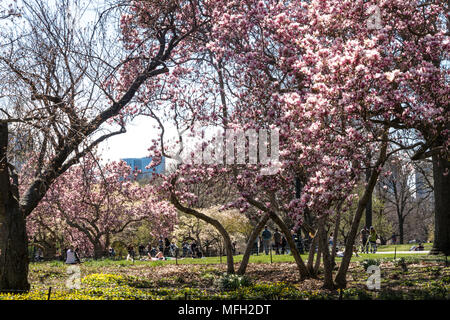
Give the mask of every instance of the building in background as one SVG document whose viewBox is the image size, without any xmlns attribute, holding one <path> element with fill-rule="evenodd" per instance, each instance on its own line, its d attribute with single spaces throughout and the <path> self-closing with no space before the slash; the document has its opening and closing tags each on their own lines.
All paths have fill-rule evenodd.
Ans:
<svg viewBox="0 0 450 320">
<path fill-rule="evenodd" d="M 433 196 L 434 196 L 433 191 L 430 185 L 433 183 L 433 171 L 431 163 L 421 162 L 420 165 L 416 165 L 415 172 L 414 172 L 416 191 L 416 199 L 424 199 L 430 196 L 434 199 Z"/>
<path fill-rule="evenodd" d="M 151 179 L 154 173 L 159 174 L 164 174 L 165 170 L 165 158 L 163 157 L 160 164 L 156 167 L 147 169 L 146 167 L 152 162 L 152 157 L 146 157 L 144 158 L 126 158 L 120 159 L 127 163 L 132 169 L 138 172 L 137 176 L 137 180 L 147 179 Z"/>
</svg>

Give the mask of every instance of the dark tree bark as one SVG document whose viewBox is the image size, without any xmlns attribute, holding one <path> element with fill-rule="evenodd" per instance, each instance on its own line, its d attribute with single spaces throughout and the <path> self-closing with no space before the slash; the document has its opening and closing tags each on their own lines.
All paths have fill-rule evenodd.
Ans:
<svg viewBox="0 0 450 320">
<path fill-rule="evenodd" d="M 317 232 L 316 232 L 314 237 L 311 242 L 309 250 L 307 265 L 308 273 L 309 271 L 310 275 L 316 276 L 317 274 L 315 271 L 314 262 L 314 258 L 319 259 L 320 261 L 320 256 L 318 251 L 316 256 L 316 254 L 315 249 L 318 243 L 318 236 Z"/>
<path fill-rule="evenodd" d="M 333 280 L 333 267 L 332 258 L 329 251 L 328 247 L 327 238 L 327 233 L 325 229 L 324 223 L 324 219 L 323 217 L 319 223 L 318 235 L 322 254 L 322 258 L 324 267 L 324 279 L 323 288 L 333 290 L 335 287 Z"/>
<path fill-rule="evenodd" d="M 371 193 L 370 198 L 366 206 L 365 219 L 365 225 L 369 230 L 372 225 L 372 201 L 372 195 Z M 371 173 L 371 169 L 367 169 L 366 174 L 366 182 L 368 182 L 370 178 Z"/>
<path fill-rule="evenodd" d="M 26 226 L 26 221 L 17 203 L 14 199 L 9 198 L 3 209 L 0 209 L 0 230 L 3 240 L 0 245 L 0 250 L 2 253 L 0 263 L 0 291 L 6 292 L 22 290 L 27 291 L 30 287 L 27 277 L 28 275 L 28 265 L 29 261 L 28 254 Z M 9 228 L 5 228 L 6 224 Z"/>
<path fill-rule="evenodd" d="M 399 226 L 398 224 L 399 238 L 399 244 L 404 244 L 404 218 L 402 216 L 398 215 L 398 220 Z"/>
<path fill-rule="evenodd" d="M 434 185 L 435 209 L 435 219 L 434 242 L 433 247 L 430 253 L 434 255 L 441 254 L 450 255 L 450 162 L 446 154 L 438 153 L 432 156 Z"/>
<path fill-rule="evenodd" d="M 257 225 L 253 230 L 247 243 L 243 257 L 238 270 L 237 274 L 241 275 L 245 274 L 247 266 L 248 266 L 249 259 L 253 249 L 254 245 L 255 242 L 259 234 L 262 230 L 266 224 L 270 217 L 270 213 L 266 213 L 260 220 Z"/>
<path fill-rule="evenodd" d="M 26 225 L 25 216 L 20 208 L 18 201 L 18 190 L 12 186 L 10 182 L 9 166 L 7 157 L 8 139 L 8 124 L 5 122 L 0 122 L 0 241 L 0 290 L 7 292 L 11 292 L 23 290 L 26 291 L 30 288 L 27 277 L 28 273 L 28 255 Z"/>
<path fill-rule="evenodd" d="M 102 245 L 100 241 L 94 243 L 94 259 L 99 259 L 106 255 L 106 248 Z"/>
<path fill-rule="evenodd" d="M 320 240 L 319 231 L 318 229 L 315 239 L 316 239 L 317 249 L 316 258 L 314 262 L 313 270 L 313 274 L 317 277 L 319 273 L 319 270 L 322 259 L 323 245 L 321 241 Z M 315 251 L 315 247 L 314 246 L 313 251 Z"/>
<path fill-rule="evenodd" d="M 431 130 L 426 127 L 420 130 L 427 141 L 422 146 L 411 158 L 411 160 L 420 160 L 428 158 L 431 156 L 433 168 L 433 174 L 434 186 L 433 184 L 435 211 L 435 219 L 434 242 L 430 254 L 435 255 L 441 254 L 450 255 L 450 166 L 449 155 L 446 143 L 447 138 L 443 132 L 450 130 L 450 124 L 448 121 L 446 124 L 439 126 L 437 130 Z M 443 106 L 445 111 L 446 106 Z"/>
</svg>

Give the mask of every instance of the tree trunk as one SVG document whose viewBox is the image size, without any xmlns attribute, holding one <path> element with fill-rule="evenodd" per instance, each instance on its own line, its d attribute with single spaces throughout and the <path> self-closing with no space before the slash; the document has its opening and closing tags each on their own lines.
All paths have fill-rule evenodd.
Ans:
<svg viewBox="0 0 450 320">
<path fill-rule="evenodd" d="M 245 274 L 248 264 L 250 256 L 254 247 L 255 242 L 259 234 L 266 224 L 270 217 L 270 213 L 266 213 L 260 220 L 257 225 L 253 230 L 247 243 L 243 257 L 238 270 L 237 274 L 241 275 Z"/>
<path fill-rule="evenodd" d="M 374 189 L 379 176 L 380 170 L 379 170 L 384 164 L 386 160 L 387 148 L 387 129 L 383 135 L 383 141 L 381 147 L 380 154 L 373 170 L 371 170 L 371 175 L 367 183 L 364 193 L 360 199 L 357 208 L 346 243 L 344 255 L 343 257 L 337 274 L 335 280 L 336 285 L 340 288 L 345 288 L 347 283 L 346 277 L 348 269 L 353 253 L 353 248 L 363 212 L 371 198 L 371 195 Z"/>
<path fill-rule="evenodd" d="M 318 231 L 315 238 L 317 238 L 316 242 L 317 244 L 317 250 L 316 259 L 314 263 L 313 271 L 316 276 L 319 274 L 319 270 L 322 258 L 322 253 L 323 249 L 322 244 L 320 241 L 319 231 Z M 315 251 L 315 246 L 313 250 Z"/>
<path fill-rule="evenodd" d="M 434 187 L 435 215 L 434 243 L 430 254 L 441 254 L 450 255 L 450 162 L 446 155 L 439 153 L 432 156 L 433 168 Z"/>
<path fill-rule="evenodd" d="M 310 276 L 308 270 L 301 257 L 298 250 L 292 237 L 289 229 L 286 225 L 274 212 L 270 212 L 270 216 L 273 221 L 279 226 L 281 230 L 284 234 L 289 245 L 294 258 L 298 267 L 300 276 L 300 280 L 304 280 Z"/>
<path fill-rule="evenodd" d="M 371 193 L 370 198 L 366 206 L 365 219 L 365 225 L 369 230 L 372 225 L 372 195 Z M 367 169 L 366 174 L 366 182 L 368 182 L 370 178 L 371 173 L 371 169 Z"/>
<path fill-rule="evenodd" d="M 318 241 L 318 236 L 317 231 L 314 237 L 311 242 L 309 250 L 307 266 L 307 268 L 311 276 L 312 275 L 314 276 L 318 274 L 315 271 L 314 265 L 315 249 L 316 246 Z M 318 259 L 320 260 L 320 258 L 318 255 Z"/>
<path fill-rule="evenodd" d="M 334 269 L 335 264 L 335 262 L 337 243 L 338 237 L 340 224 L 341 220 L 341 211 L 342 203 L 340 203 L 337 207 L 337 212 L 336 217 L 335 226 L 333 234 L 333 243 L 331 253 L 331 261 Z"/>
<path fill-rule="evenodd" d="M 0 292 L 6 292 L 20 290 L 28 291 L 30 287 L 28 280 L 28 265 L 29 261 L 28 254 L 28 242 L 26 230 L 26 221 L 17 204 L 14 200 L 11 201 L 0 209 L 0 232 L 1 236 L 0 251 Z"/>
<path fill-rule="evenodd" d="M 398 224 L 399 238 L 399 244 L 404 244 L 404 221 L 403 217 L 399 215 L 398 220 L 399 226 Z"/>
<path fill-rule="evenodd" d="M 0 292 L 28 291 L 30 287 L 28 280 L 28 242 L 26 230 L 26 222 L 25 217 L 19 206 L 18 199 L 18 192 L 11 185 L 7 159 L 8 133 L 8 128 L 6 123 L 0 122 Z"/>
<path fill-rule="evenodd" d="M 333 290 L 335 287 L 333 280 L 333 267 L 329 250 L 328 248 L 327 233 L 324 226 L 324 222 L 323 220 L 319 222 L 319 231 L 318 233 L 321 250 L 323 258 L 324 270 L 324 281 L 323 288 Z"/>
<path fill-rule="evenodd" d="M 373 190 L 374 182 L 373 186 L 369 185 L 368 186 L 359 202 L 351 227 L 345 248 L 344 256 L 341 263 L 338 273 L 336 277 L 336 282 L 340 288 L 345 288 L 346 284 L 346 275 L 350 262 L 353 252 L 353 248 L 355 241 L 356 236 L 358 232 L 358 228 L 364 208 L 366 204 L 369 199 L 369 195 Z M 379 174 L 374 172 L 373 175 L 377 175 Z"/>
<path fill-rule="evenodd" d="M 111 237 L 110 233 L 106 233 L 105 238 L 105 246 L 104 244 L 105 255 L 107 255 L 107 253 L 111 245 Z"/>
<path fill-rule="evenodd" d="M 100 259 L 104 256 L 105 256 L 106 249 L 105 248 L 101 243 L 100 241 L 93 243 L 94 249 L 94 259 Z"/>
</svg>

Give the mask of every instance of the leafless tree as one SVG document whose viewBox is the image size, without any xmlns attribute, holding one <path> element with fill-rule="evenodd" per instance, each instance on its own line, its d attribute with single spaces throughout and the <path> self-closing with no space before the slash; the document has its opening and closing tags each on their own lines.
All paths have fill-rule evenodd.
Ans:
<svg viewBox="0 0 450 320">
<path fill-rule="evenodd" d="M 391 212 L 396 218 L 395 223 L 399 229 L 397 230 L 400 244 L 405 243 L 405 226 L 408 219 L 416 214 L 431 195 L 432 189 L 426 185 L 429 178 L 423 175 L 425 169 L 422 166 L 422 172 L 417 169 L 417 163 L 412 163 L 408 157 L 400 157 L 393 158 L 386 164 L 385 169 L 390 171 L 391 174 L 379 180 L 379 195 L 382 199 L 385 205 L 385 212 Z"/>
<path fill-rule="evenodd" d="M 186 12 L 181 23 L 178 19 L 182 4 L 161 8 L 160 2 L 146 1 L 146 5 L 153 6 L 159 17 L 135 27 L 143 30 L 138 48 L 151 47 L 155 49 L 143 55 L 141 51 L 122 46 L 119 20 L 123 13 L 134 14 L 130 9 L 137 1 L 125 1 L 109 3 L 107 7 L 96 7 L 88 1 L 72 0 L 45 1 L 41 0 L 24 0 L 18 20 L 12 25 L 2 24 L 0 64 L 0 242 L 0 291 L 29 290 L 27 278 L 28 270 L 27 235 L 25 225 L 25 219 L 37 205 L 56 178 L 103 141 L 126 130 L 126 118 L 120 114 L 150 78 L 166 73 L 175 59 L 175 50 L 180 43 L 195 32 L 202 23 L 201 18 L 186 19 Z M 19 145 L 11 142 L 11 138 L 20 134 L 31 140 L 34 153 L 25 158 L 13 160 Z M 126 69 L 129 61 L 135 61 L 138 67 L 131 71 Z M 19 167 L 27 167 L 26 171 L 20 172 Z M 124 75 L 128 80 L 122 83 Z"/>
</svg>

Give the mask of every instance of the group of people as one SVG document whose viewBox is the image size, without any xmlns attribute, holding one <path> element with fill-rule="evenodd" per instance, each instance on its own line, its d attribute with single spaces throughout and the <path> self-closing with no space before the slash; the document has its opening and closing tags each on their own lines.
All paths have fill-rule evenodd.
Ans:
<svg viewBox="0 0 450 320">
<path fill-rule="evenodd" d="M 291 250 L 286 238 L 276 227 L 273 234 L 266 225 L 260 236 L 255 242 L 255 248 L 254 252 L 259 253 L 265 252 L 267 256 L 272 249 L 277 255 L 284 254 L 289 254 Z M 138 251 L 140 258 L 147 257 L 153 260 L 165 260 L 169 257 L 178 257 L 179 247 L 167 238 L 160 237 L 158 241 L 157 247 L 138 245 Z M 369 229 L 365 226 L 360 232 L 361 242 L 361 251 L 364 253 L 376 253 L 378 236 L 376 230 L 372 225 Z M 199 258 L 203 257 L 202 252 L 194 239 L 189 243 L 186 239 L 182 243 L 182 258 L 186 257 Z M 80 263 L 79 252 L 71 247 L 65 251 L 66 255 L 65 260 L 67 264 L 71 264 Z M 304 253 L 305 246 L 301 235 L 291 230 L 292 239 L 296 246 L 300 254 Z M 135 261 L 136 255 L 134 247 L 131 244 L 127 249 L 127 260 Z M 110 258 L 114 258 L 116 254 L 114 248 L 110 247 L 108 251 Z M 331 234 L 329 240 L 329 245 L 333 246 L 333 237 Z M 233 242 L 233 254 L 236 254 L 236 242 Z"/>
<path fill-rule="evenodd" d="M 167 237 L 163 238 L 164 237 L 160 237 L 158 241 L 158 247 L 159 251 L 155 254 L 159 254 L 159 252 L 163 253 L 164 256 L 170 256 L 174 257 L 178 255 L 178 250 L 179 250 L 178 246 L 175 243 L 170 241 Z"/>
<path fill-rule="evenodd" d="M 422 243 L 421 242 L 416 246 L 417 245 L 413 245 L 410 249 L 410 251 L 424 251 L 424 247 Z"/>
<path fill-rule="evenodd" d="M 138 245 L 138 252 L 140 258 L 147 257 L 153 260 L 165 260 L 169 257 L 175 257 L 186 258 L 184 257 L 200 258 L 203 256 L 202 252 L 194 239 L 189 243 L 185 240 L 182 244 L 182 257 L 179 256 L 179 247 L 175 243 L 170 241 L 166 236 L 166 238 L 160 237 L 157 246 L 155 247 L 148 245 L 147 248 L 143 245 Z M 134 261 L 136 255 L 134 247 L 131 244 L 127 249 L 128 254 L 126 259 Z M 115 255 L 114 249 L 110 248 L 110 257 L 114 257 Z"/>
<path fill-rule="evenodd" d="M 364 253 L 376 253 L 377 249 L 377 244 L 378 236 L 376 231 L 374 227 L 372 226 L 371 225 L 370 229 L 365 226 L 364 227 L 360 232 L 361 242 L 361 251 Z"/>
<path fill-rule="evenodd" d="M 73 249 L 75 248 L 72 245 L 71 247 L 62 249 L 58 249 L 55 256 L 58 260 L 63 261 L 67 264 L 76 264 L 81 263 L 80 254 L 80 252 L 78 248 Z M 36 247 L 33 247 L 32 257 L 35 262 L 41 262 L 48 258 L 44 258 L 44 251 L 39 247 L 34 246 Z"/>
<path fill-rule="evenodd" d="M 289 245 L 285 237 L 276 228 L 274 233 L 270 232 L 267 225 L 261 235 L 261 241 L 260 248 L 264 248 L 258 252 L 264 252 L 268 255 L 271 248 L 275 251 L 275 254 L 282 254 L 286 253 L 289 254 Z M 360 231 L 361 243 L 361 252 L 366 253 L 377 253 L 377 245 L 380 240 L 378 235 L 373 225 L 369 228 L 365 227 Z M 295 244 L 300 253 L 303 254 L 305 250 L 305 245 L 303 240 L 299 234 L 291 230 L 291 234 Z M 331 233 L 328 242 L 330 249 L 333 247 L 333 233 Z M 356 246 L 354 251 L 357 255 L 358 250 L 357 250 Z M 256 250 L 258 250 L 256 242 L 255 244 Z M 337 246 L 335 250 L 338 250 Z"/>
<path fill-rule="evenodd" d="M 201 250 L 196 241 L 192 240 L 191 243 L 186 242 L 188 241 L 183 241 L 182 246 L 182 253 L 183 251 L 182 257 L 202 258 L 203 256 L 203 254 Z"/>
<path fill-rule="evenodd" d="M 154 260 L 165 260 L 171 256 L 175 257 L 178 253 L 178 248 L 175 243 L 169 241 L 168 238 L 164 238 L 160 237 L 157 248 L 153 247 L 149 244 L 147 247 L 142 244 L 138 245 L 138 250 L 139 258 L 148 258 Z M 127 247 L 127 260 L 135 261 L 136 256 L 135 247 L 131 245 Z"/>
<path fill-rule="evenodd" d="M 285 236 L 281 234 L 276 227 L 273 235 L 266 225 L 259 238 L 255 240 L 254 252 L 259 253 L 265 252 L 267 256 L 272 249 L 277 254 L 290 254 L 290 248 L 287 240 Z M 174 242 L 170 242 L 168 238 L 159 237 L 157 249 L 149 245 L 147 248 L 143 245 L 139 245 L 138 250 L 140 258 L 147 257 L 153 260 L 166 260 L 167 257 L 178 257 L 179 248 Z M 361 253 L 376 253 L 377 249 L 378 234 L 373 226 L 369 227 L 365 226 L 360 232 L 361 248 Z M 189 243 L 186 239 L 182 243 L 182 258 L 186 257 L 199 258 L 203 257 L 202 252 L 194 239 Z M 65 254 L 62 258 L 66 264 L 72 264 L 81 263 L 78 248 L 71 247 L 64 250 Z M 300 254 L 303 254 L 305 250 L 305 244 L 300 234 L 291 229 L 291 236 Z M 135 260 L 136 254 L 133 246 L 129 245 L 127 249 L 127 260 Z M 110 258 L 114 258 L 116 254 L 114 248 L 110 247 L 108 251 Z M 38 262 L 42 255 L 41 250 L 35 251 L 35 258 Z M 409 250 L 423 250 L 423 245 L 419 244 Z M 333 245 L 333 234 L 331 234 L 328 243 L 331 248 Z M 236 254 L 236 242 L 233 242 L 233 254 Z M 357 246 L 355 246 L 353 251 L 357 253 Z"/>
<path fill-rule="evenodd" d="M 266 225 L 260 237 L 255 244 L 255 249 L 256 253 L 264 252 L 267 256 L 272 248 L 277 255 L 282 254 L 290 254 L 290 249 L 289 244 L 285 236 L 281 234 L 276 227 L 273 235 Z M 301 236 L 297 233 L 291 230 L 292 239 L 296 245 L 297 248 L 302 255 L 304 252 L 304 248 Z M 259 248 L 257 247 L 259 243 Z"/>
</svg>

